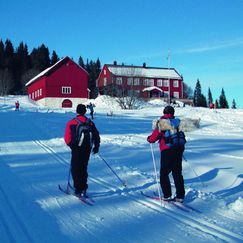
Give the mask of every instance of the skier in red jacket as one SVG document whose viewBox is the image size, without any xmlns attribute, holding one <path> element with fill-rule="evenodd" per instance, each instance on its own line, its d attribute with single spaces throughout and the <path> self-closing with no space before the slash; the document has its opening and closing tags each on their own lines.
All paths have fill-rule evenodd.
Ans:
<svg viewBox="0 0 243 243">
<path fill-rule="evenodd" d="M 148 136 L 147 141 L 150 143 L 154 143 L 159 140 L 159 145 L 161 153 L 160 166 L 160 184 L 164 195 L 163 200 L 175 200 L 182 203 L 185 195 L 184 180 L 182 174 L 182 158 L 184 150 L 184 146 L 175 147 L 171 147 L 166 145 L 165 138 L 165 131 L 159 131 L 156 127 L 150 136 Z M 164 115 L 160 119 L 171 119 L 175 118 L 174 115 L 174 108 L 171 106 L 166 106 L 163 111 Z M 172 172 L 173 177 L 176 189 L 176 198 L 171 198 L 172 194 L 170 180 L 168 175 Z"/>
<path fill-rule="evenodd" d="M 20 107 L 19 101 L 16 101 L 15 104 L 15 111 L 18 111 L 19 109 L 19 105 Z"/>
<path fill-rule="evenodd" d="M 99 152 L 100 142 L 100 138 L 99 133 L 94 123 L 85 116 L 86 110 L 86 106 L 82 104 L 79 104 L 76 109 L 77 114 L 76 118 L 69 121 L 66 126 L 64 138 L 65 142 L 71 149 L 71 172 L 73 180 L 76 195 L 86 195 L 86 191 L 88 187 L 87 181 L 88 177 L 87 169 L 88 165 L 89 157 L 90 159 L 91 149 L 94 154 Z M 92 136 L 89 138 L 93 140 L 86 143 L 86 139 L 83 140 L 82 144 L 77 144 L 77 137 L 76 132 L 79 120 L 82 123 L 88 123 Z M 91 141 L 93 144 L 93 150 L 92 148 Z"/>
</svg>

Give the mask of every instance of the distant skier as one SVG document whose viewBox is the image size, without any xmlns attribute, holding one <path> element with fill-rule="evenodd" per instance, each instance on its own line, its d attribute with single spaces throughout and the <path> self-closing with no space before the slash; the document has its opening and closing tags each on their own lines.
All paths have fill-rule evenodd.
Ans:
<svg viewBox="0 0 243 243">
<path fill-rule="evenodd" d="M 15 111 L 18 111 L 19 109 L 20 104 L 19 101 L 16 101 L 15 104 Z"/>
<path fill-rule="evenodd" d="M 90 111 L 91 119 L 94 119 L 93 113 L 94 115 L 94 109 L 95 105 L 90 102 L 91 103 L 87 105 L 87 107 Z"/>
<path fill-rule="evenodd" d="M 166 131 L 159 130 L 158 128 L 155 128 L 150 136 L 148 136 L 147 141 L 150 143 L 154 143 L 159 140 L 159 144 L 161 153 L 160 166 L 161 164 L 160 171 L 160 183 L 164 197 L 162 199 L 167 201 L 174 200 L 179 202 L 183 202 L 185 194 L 184 184 L 184 180 L 182 174 L 182 158 L 184 150 L 184 145 L 169 146 L 166 141 Z M 161 117 L 162 121 L 171 123 L 171 120 L 175 119 L 174 115 L 175 109 L 171 106 L 166 106 L 163 111 L 164 115 Z M 172 172 L 173 177 L 176 189 L 176 197 L 171 199 L 172 193 L 169 175 Z"/>
<path fill-rule="evenodd" d="M 91 149 L 94 154 L 98 153 L 100 145 L 100 138 L 99 133 L 94 123 L 89 119 L 85 116 L 86 110 L 86 106 L 82 104 L 79 104 L 76 109 L 77 116 L 73 119 L 67 123 L 64 138 L 65 142 L 71 149 L 71 172 L 73 180 L 76 195 L 86 195 L 86 191 L 88 187 L 87 181 L 88 177 L 87 169 L 91 151 Z"/>
</svg>

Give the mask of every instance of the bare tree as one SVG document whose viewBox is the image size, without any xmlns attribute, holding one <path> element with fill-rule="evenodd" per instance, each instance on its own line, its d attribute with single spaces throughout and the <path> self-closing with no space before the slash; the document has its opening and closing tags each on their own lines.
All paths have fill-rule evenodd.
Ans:
<svg viewBox="0 0 243 243">
<path fill-rule="evenodd" d="M 124 109 L 135 109 L 140 100 L 141 95 L 139 90 L 136 90 L 136 85 L 134 85 L 134 82 L 135 78 L 141 76 L 142 69 L 141 68 L 133 67 L 122 67 L 123 69 L 123 75 L 128 78 L 127 79 L 126 81 L 123 77 L 122 82 L 128 82 L 126 86 L 124 83 L 122 83 L 118 86 L 117 95 L 117 101 L 121 108 Z M 129 83 L 128 81 L 129 79 Z"/>
<path fill-rule="evenodd" d="M 139 93 L 134 90 L 129 90 L 125 89 L 122 87 L 120 87 L 117 98 L 117 101 L 121 108 L 124 109 L 132 109 L 136 108 L 140 100 L 140 93 Z"/>
<path fill-rule="evenodd" d="M 9 69 L 7 69 L 2 70 L 1 68 L 0 73 L 0 95 L 3 96 L 4 96 L 10 93 L 11 90 L 14 86 L 13 78 L 11 74 L 8 70 Z"/>
<path fill-rule="evenodd" d="M 27 94 L 27 90 L 25 86 L 26 83 L 38 74 L 39 74 L 39 71 L 38 70 L 33 68 L 34 69 L 30 69 L 21 76 L 21 85 L 23 94 Z"/>
</svg>

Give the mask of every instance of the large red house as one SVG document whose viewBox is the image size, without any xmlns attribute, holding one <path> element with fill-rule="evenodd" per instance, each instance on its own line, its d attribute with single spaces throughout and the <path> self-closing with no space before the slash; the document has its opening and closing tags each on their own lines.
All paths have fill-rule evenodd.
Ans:
<svg viewBox="0 0 243 243">
<path fill-rule="evenodd" d="M 86 101 L 89 97 L 88 82 L 89 76 L 86 70 L 81 67 L 70 58 L 69 57 L 65 57 L 52 66 L 43 71 L 39 74 L 26 83 L 26 85 L 28 92 L 29 98 L 45 106 L 58 108 L 63 107 L 75 107 L 79 103 Z"/>
<path fill-rule="evenodd" d="M 101 93 L 104 92 L 105 88 L 111 85 L 116 85 L 121 86 L 127 90 L 139 93 L 144 99 L 155 97 L 168 97 L 169 93 L 171 97 L 177 98 L 179 99 L 183 98 L 183 79 L 174 68 L 160 68 L 140 66 L 116 65 L 105 64 L 103 67 L 98 79 L 98 86 Z"/>
</svg>

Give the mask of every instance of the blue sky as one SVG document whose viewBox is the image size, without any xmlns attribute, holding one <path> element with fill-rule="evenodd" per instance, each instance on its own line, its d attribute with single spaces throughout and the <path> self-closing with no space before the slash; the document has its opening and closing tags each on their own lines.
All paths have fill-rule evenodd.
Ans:
<svg viewBox="0 0 243 243">
<path fill-rule="evenodd" d="M 95 60 L 99 58 L 102 64 L 111 63 L 115 60 L 119 63 L 141 65 L 145 62 L 147 66 L 168 67 L 167 55 L 169 49 L 171 54 L 170 67 L 174 67 L 184 77 L 184 81 L 194 90 L 197 79 L 199 78 L 203 93 L 207 98 L 209 86 L 214 99 L 218 99 L 223 87 L 230 107 L 234 98 L 238 107 L 243 109 L 243 0 L 124 0 L 120 1 L 110 0 L 73 0 L 65 1 L 61 0 L 43 1 L 24 0 L 20 1 L 9 0 L 0 2 L 0 38 L 4 41 L 9 38 L 16 48 L 22 40 L 29 46 L 29 53 L 35 47 L 45 44 L 51 52 L 55 50 L 60 57 L 71 56 L 76 62 L 81 55 L 84 60 L 89 59 Z"/>
</svg>

